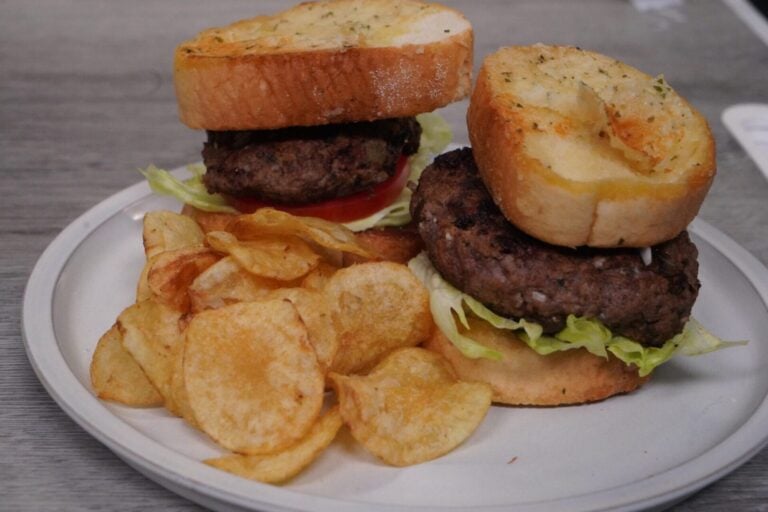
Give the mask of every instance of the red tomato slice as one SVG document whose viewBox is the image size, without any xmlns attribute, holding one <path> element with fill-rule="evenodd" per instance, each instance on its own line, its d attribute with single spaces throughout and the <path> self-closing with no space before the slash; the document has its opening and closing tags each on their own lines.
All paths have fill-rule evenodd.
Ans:
<svg viewBox="0 0 768 512">
<path fill-rule="evenodd" d="M 409 169 L 407 157 L 401 156 L 398 161 L 395 174 L 389 179 L 370 190 L 361 192 L 348 196 L 306 205 L 294 205 L 274 204 L 253 199 L 228 196 L 227 200 L 238 210 L 243 213 L 250 213 L 262 207 L 271 207 L 295 215 L 317 217 L 336 222 L 348 222 L 364 218 L 371 215 L 392 203 L 399 195 L 408 181 Z"/>
</svg>

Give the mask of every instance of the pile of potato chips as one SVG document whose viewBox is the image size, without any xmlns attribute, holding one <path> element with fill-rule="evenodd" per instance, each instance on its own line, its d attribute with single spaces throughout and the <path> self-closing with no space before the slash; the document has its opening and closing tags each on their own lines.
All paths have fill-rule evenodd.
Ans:
<svg viewBox="0 0 768 512">
<path fill-rule="evenodd" d="M 214 225 L 197 222 L 188 216 L 160 210 L 145 215 L 143 235 L 147 261 L 138 282 L 136 303 L 125 309 L 98 342 L 91 364 L 91 384 L 100 398 L 135 407 L 163 406 L 209 436 L 232 454 L 205 461 L 209 465 L 258 481 L 280 483 L 294 476 L 321 454 L 344 424 L 368 451 L 386 463 L 400 466 L 420 463 L 445 454 L 465 440 L 481 422 L 491 404 L 491 390 L 486 384 L 459 382 L 443 357 L 416 347 L 430 335 L 433 326 L 427 291 L 405 265 L 378 260 L 343 226 L 318 219 L 297 217 L 271 209 L 262 209 L 252 214 L 219 219 Z M 345 253 L 365 262 L 341 268 Z M 335 390 L 336 401 L 325 389 Z"/>
</svg>

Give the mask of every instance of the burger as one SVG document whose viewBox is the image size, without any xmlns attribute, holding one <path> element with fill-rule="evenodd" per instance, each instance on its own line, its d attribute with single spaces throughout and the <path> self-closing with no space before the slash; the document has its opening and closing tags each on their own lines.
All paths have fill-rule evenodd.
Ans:
<svg viewBox="0 0 768 512">
<path fill-rule="evenodd" d="M 496 402 L 517 405 L 559 405 L 591 402 L 634 390 L 646 382 L 654 368 L 677 353 L 696 354 L 726 345 L 690 317 L 699 289 L 697 251 L 685 230 L 706 195 L 715 173 L 714 142 L 705 119 L 660 77 L 652 77 L 612 58 L 571 47 L 536 45 L 502 49 L 485 59 L 471 97 L 467 120 L 472 149 L 464 148 L 439 156 L 424 172 L 409 207 L 426 250 L 408 264 L 430 290 L 432 312 L 438 328 L 426 346 L 444 355 L 462 379 L 489 382 Z"/>
<path fill-rule="evenodd" d="M 336 0 L 328 2 L 308 2 L 274 15 L 242 20 L 225 27 L 208 29 L 180 45 L 175 51 L 174 80 L 181 121 L 192 129 L 206 130 L 202 166 L 195 168 L 193 178 L 183 182 L 154 167 L 143 172 L 156 192 L 174 195 L 187 204 L 185 212 L 214 227 L 222 215 L 251 212 L 266 205 L 298 215 L 319 217 L 344 223 L 355 231 L 408 224 L 410 192 L 405 183 L 416 180 L 430 158 L 441 151 L 451 138 L 447 124 L 432 111 L 469 95 L 472 63 L 472 28 L 460 12 L 439 5 L 410 0 Z"/>
</svg>

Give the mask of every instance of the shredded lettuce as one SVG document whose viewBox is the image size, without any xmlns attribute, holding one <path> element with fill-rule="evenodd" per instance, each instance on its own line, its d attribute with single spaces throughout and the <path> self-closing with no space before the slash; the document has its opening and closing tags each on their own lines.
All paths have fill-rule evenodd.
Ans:
<svg viewBox="0 0 768 512">
<path fill-rule="evenodd" d="M 202 182 L 202 176 L 206 170 L 202 164 L 194 164 L 187 167 L 193 176 L 183 181 L 175 177 L 169 172 L 151 165 L 144 169 L 139 170 L 147 180 L 151 188 L 155 193 L 174 197 L 182 202 L 204 211 L 236 213 L 235 209 L 228 205 L 223 196 L 208 193 Z"/>
<path fill-rule="evenodd" d="M 408 181 L 417 183 L 423 171 L 435 156 L 441 152 L 450 142 L 452 138 L 452 132 L 449 124 L 439 115 L 435 113 L 426 113 L 415 116 L 422 128 L 422 132 L 418 152 L 409 158 L 409 176 Z M 392 204 L 368 217 L 350 222 L 344 225 L 354 231 L 361 231 L 375 227 L 398 226 L 408 224 L 411 220 L 409 209 L 412 192 L 407 186 Z"/>
<path fill-rule="evenodd" d="M 422 253 L 408 263 L 410 269 L 426 286 L 430 294 L 430 309 L 436 325 L 465 356 L 472 358 L 485 358 L 495 360 L 501 360 L 502 356 L 498 351 L 488 348 L 466 336 L 462 335 L 456 322 L 455 314 L 465 329 L 469 328 L 462 302 L 466 296 L 444 280 L 431 264 L 425 254 Z"/>
<path fill-rule="evenodd" d="M 458 290 L 445 280 L 433 266 L 424 252 L 409 261 L 408 266 L 427 288 L 430 294 L 430 308 L 436 324 L 443 333 L 466 357 L 500 360 L 502 356 L 498 351 L 486 347 L 472 338 L 466 317 L 465 305 L 477 317 L 497 328 L 518 331 L 517 336 L 540 355 L 547 355 L 555 352 L 583 348 L 597 356 L 607 358 L 609 352 L 628 365 L 635 365 L 640 376 L 647 376 L 658 366 L 677 354 L 697 355 L 736 345 L 745 345 L 745 341 L 730 342 L 722 340 L 708 331 L 696 320 L 690 319 L 682 332 L 659 347 L 645 347 L 637 342 L 621 336 L 614 336 L 609 329 L 598 320 L 568 315 L 564 329 L 552 336 L 544 336 L 542 327 L 538 324 L 521 319 L 517 321 L 499 316 L 470 296 Z M 464 327 L 465 333 L 460 332 L 459 322 Z"/>
<path fill-rule="evenodd" d="M 176 178 L 169 172 L 151 165 L 145 169 L 140 169 L 155 193 L 174 197 L 182 202 L 208 212 L 218 212 L 237 213 L 235 209 L 231 207 L 221 195 L 208 193 L 202 181 L 202 177 L 205 172 L 204 164 L 198 163 L 187 167 L 194 176 L 183 181 Z M 441 152 L 450 142 L 452 135 L 450 127 L 442 117 L 434 113 L 428 113 L 415 116 L 422 128 L 419 150 L 409 160 L 409 181 L 417 182 L 422 172 L 435 156 Z M 344 224 L 352 231 L 361 231 L 374 227 L 397 226 L 404 225 L 410 222 L 409 206 L 412 192 L 406 187 L 392 204 L 368 217 Z"/>
<path fill-rule="evenodd" d="M 724 341 L 707 330 L 696 319 L 692 318 L 686 324 L 682 332 L 669 340 L 662 347 L 644 347 L 635 341 L 619 336 L 613 338 L 607 348 L 612 354 L 626 363 L 637 365 L 641 377 L 650 374 L 655 367 L 665 362 L 677 354 L 690 356 L 699 355 L 734 346 L 746 345 L 748 341 Z"/>
</svg>

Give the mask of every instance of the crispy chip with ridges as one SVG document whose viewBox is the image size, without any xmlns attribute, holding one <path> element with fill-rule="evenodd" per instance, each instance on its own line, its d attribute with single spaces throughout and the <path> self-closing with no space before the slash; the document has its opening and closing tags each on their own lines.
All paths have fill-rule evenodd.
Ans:
<svg viewBox="0 0 768 512">
<path fill-rule="evenodd" d="M 283 451 L 267 455 L 244 455 L 234 454 L 213 459 L 209 459 L 204 462 L 212 466 L 248 479 L 269 483 L 282 483 L 295 476 L 312 463 L 325 449 L 332 442 L 342 425 L 342 421 L 338 405 L 328 412 L 313 425 L 307 436 L 294 445 Z"/>
<path fill-rule="evenodd" d="M 146 276 L 147 284 L 152 296 L 157 300 L 180 311 L 186 311 L 190 308 L 189 287 L 196 278 L 200 274 L 219 260 L 221 256 L 212 250 L 204 247 L 193 247 L 165 251 L 153 257 L 147 264 L 148 268 Z"/>
<path fill-rule="evenodd" d="M 316 290 L 322 290 L 333 274 L 340 269 L 338 267 L 322 261 L 318 266 L 305 276 L 302 278 L 301 287 Z"/>
<path fill-rule="evenodd" d="M 264 298 L 269 300 L 282 299 L 289 300 L 296 308 L 307 330 L 310 342 L 315 350 L 318 361 L 324 373 L 328 370 L 338 350 L 339 344 L 338 337 L 333 322 L 330 305 L 324 301 L 324 296 L 319 292 L 312 290 L 300 288 L 281 288 L 268 293 Z"/>
<path fill-rule="evenodd" d="M 227 231 L 229 223 L 237 216 L 231 213 L 217 212 L 207 212 L 196 208 L 186 203 L 182 208 L 181 214 L 194 220 L 199 226 L 203 233 L 207 233 L 213 231 Z"/>
<path fill-rule="evenodd" d="M 439 355 L 420 348 L 405 348 L 392 353 L 367 376 L 345 376 L 333 373 L 329 376 L 338 394 L 341 413 L 353 436 L 367 450 L 388 464 L 402 466 L 421 463 L 446 454 L 467 439 L 481 422 L 491 405 L 491 389 L 487 384 L 462 382 L 455 379 L 447 362 Z"/>
<path fill-rule="evenodd" d="M 194 314 L 207 309 L 216 309 L 233 303 L 253 301 L 263 297 L 271 291 L 290 284 L 290 282 L 281 281 L 258 276 L 251 273 L 242 268 L 233 258 L 227 256 L 205 270 L 193 281 L 188 290 L 191 303 L 191 310 Z"/>
<path fill-rule="evenodd" d="M 160 210 L 148 212 L 144 217 L 143 226 L 143 240 L 146 256 L 148 260 L 154 256 L 165 251 L 190 247 L 202 247 L 204 238 L 203 232 L 197 223 L 190 217 L 169 211 Z"/>
<path fill-rule="evenodd" d="M 286 236 L 288 235 L 297 236 L 307 241 L 311 241 L 324 248 L 334 250 L 346 252 L 369 258 L 374 257 L 357 239 L 353 232 L 340 224 L 313 217 L 299 217 L 270 208 L 262 208 L 251 214 L 239 216 L 230 226 L 230 230 L 238 239 L 248 240 L 268 235 Z"/>
<path fill-rule="evenodd" d="M 136 288 L 136 298 L 135 302 L 139 302 L 153 298 L 153 293 L 149 286 L 148 279 L 149 272 L 152 266 L 153 258 L 146 261 L 143 267 L 138 280 Z"/>
<path fill-rule="evenodd" d="M 135 304 L 125 309 L 119 316 L 117 322 L 118 328 L 122 337 L 122 344 L 140 366 L 150 381 L 163 396 L 167 400 L 171 392 L 171 382 L 175 359 L 177 352 L 183 345 L 183 335 L 179 326 L 180 312 L 153 299 L 149 299 Z"/>
<path fill-rule="evenodd" d="M 122 345 L 122 338 L 117 325 L 113 325 L 100 339 L 93 354 L 90 369 L 90 376 L 92 385 L 98 397 L 104 399 L 135 407 L 155 407 L 163 404 L 163 397 L 151 383 L 138 364 Z"/>
<path fill-rule="evenodd" d="M 257 276 L 287 281 L 299 278 L 305 275 L 318 265 L 320 258 L 303 239 L 293 236 L 270 236 L 266 235 L 252 240 L 240 240 L 232 234 L 227 232 L 209 232 L 206 236 L 206 241 L 213 249 L 228 254 L 246 270 Z"/>
<path fill-rule="evenodd" d="M 320 413 L 323 400 L 324 376 L 308 338 L 307 331 L 294 306 L 286 299 L 235 304 L 214 310 L 205 311 L 195 316 L 187 327 L 187 341 L 184 358 L 184 377 L 189 403 L 200 428 L 225 448 L 242 454 L 265 454 L 281 450 L 295 443 L 306 435 Z"/>
<path fill-rule="evenodd" d="M 165 405 L 170 412 L 184 419 L 191 425 L 199 429 L 198 424 L 190 405 L 185 383 L 184 378 L 184 368 L 183 364 L 186 339 L 184 339 L 183 343 L 175 355 L 173 363 L 173 372 L 170 384 L 170 393 Z"/>
<path fill-rule="evenodd" d="M 338 373 L 350 373 L 364 371 L 373 366 L 384 356 L 395 349 L 417 345 L 429 336 L 434 325 L 429 308 L 429 294 L 422 284 L 405 265 L 388 262 L 372 262 L 352 266 L 338 271 L 329 280 L 324 290 L 327 303 L 334 306 L 334 320 L 338 332 L 340 347 L 331 369 Z"/>
</svg>

